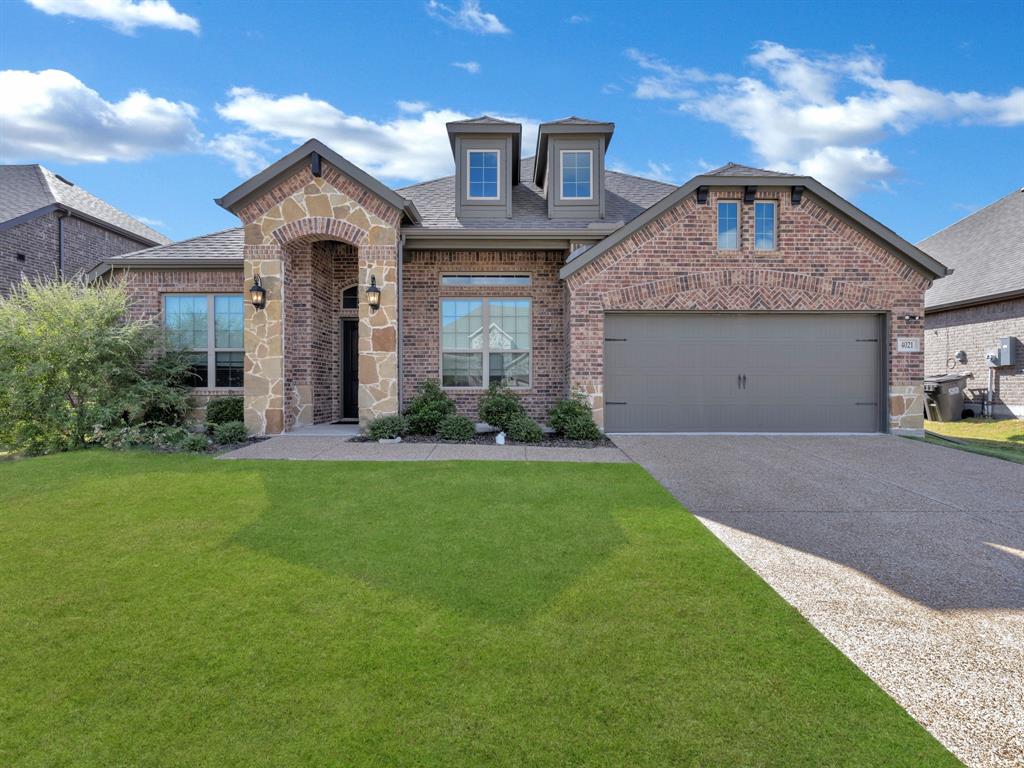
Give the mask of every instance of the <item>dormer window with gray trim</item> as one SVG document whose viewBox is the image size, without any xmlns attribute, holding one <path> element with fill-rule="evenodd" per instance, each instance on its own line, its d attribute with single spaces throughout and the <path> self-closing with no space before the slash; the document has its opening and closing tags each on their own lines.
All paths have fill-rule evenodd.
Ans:
<svg viewBox="0 0 1024 768">
<path fill-rule="evenodd" d="M 447 128 L 455 165 L 455 198 L 456 217 L 460 219 L 507 219 L 512 217 L 512 187 L 519 183 L 520 149 L 522 128 L 520 124 L 487 116 L 448 123 Z"/>
<path fill-rule="evenodd" d="M 561 181 L 561 195 L 562 199 L 593 200 L 593 150 L 560 150 Z"/>
<path fill-rule="evenodd" d="M 467 198 L 475 200 L 500 200 L 500 150 L 467 150 Z"/>
<path fill-rule="evenodd" d="M 572 117 L 543 124 L 538 129 L 537 152 L 533 180 L 542 190 L 547 200 L 549 219 L 573 219 L 583 221 L 604 219 L 605 213 L 604 172 L 604 158 L 614 130 L 614 124 Z"/>
</svg>

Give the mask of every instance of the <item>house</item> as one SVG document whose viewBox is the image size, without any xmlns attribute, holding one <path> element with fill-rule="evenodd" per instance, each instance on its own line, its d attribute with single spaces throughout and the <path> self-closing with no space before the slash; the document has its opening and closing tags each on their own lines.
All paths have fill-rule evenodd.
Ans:
<svg viewBox="0 0 1024 768">
<path fill-rule="evenodd" d="M 919 243 L 918 247 L 953 270 L 953 274 L 935 284 L 925 294 L 925 373 L 930 375 L 966 370 L 974 375 L 968 386 L 975 406 L 984 401 L 991 377 L 993 416 L 1024 418 L 1024 191 L 1022 187 Z M 1013 363 L 990 367 L 985 357 L 1008 339 L 1004 353 Z"/>
<path fill-rule="evenodd" d="M 5 295 L 24 277 L 31 279 L 61 276 L 72 277 L 83 273 L 95 265 L 97 258 L 104 258 L 170 242 L 167 238 L 143 223 L 108 204 L 61 176 L 40 165 L 0 165 L 0 296 Z"/>
<path fill-rule="evenodd" d="M 605 154 L 614 133 L 613 123 L 572 118 L 541 124 L 532 157 L 525 157 L 520 124 L 485 117 L 448 123 L 454 175 L 394 190 L 313 139 L 215 201 L 239 217 L 241 228 L 105 260 L 92 273 L 93 279 L 125 278 L 142 314 L 161 314 L 175 339 L 194 350 L 207 395 L 244 391 L 247 426 L 256 434 L 274 434 L 308 425 L 396 413 L 424 380 L 439 379 L 463 412 L 474 415 L 479 396 L 492 381 L 518 390 L 529 413 L 538 419 L 570 392 L 584 392 L 606 431 L 881 432 L 922 429 L 924 293 L 945 267 L 811 178 L 730 164 L 676 186 L 605 169 Z"/>
</svg>

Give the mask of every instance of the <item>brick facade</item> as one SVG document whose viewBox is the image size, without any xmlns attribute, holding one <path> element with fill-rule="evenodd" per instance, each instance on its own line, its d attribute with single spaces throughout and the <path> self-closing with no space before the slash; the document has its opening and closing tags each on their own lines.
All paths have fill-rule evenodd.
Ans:
<svg viewBox="0 0 1024 768">
<path fill-rule="evenodd" d="M 24 276 L 33 281 L 58 275 L 59 227 L 57 214 L 52 212 L 29 220 L 19 225 L 0 232 L 0 295 L 6 295 Z M 70 214 L 64 218 L 64 260 L 65 276 L 74 277 L 91 269 L 104 259 L 146 248 L 148 244 L 121 235 Z"/>
<path fill-rule="evenodd" d="M 550 251 L 407 251 L 402 277 L 403 408 L 424 380 L 440 380 L 440 302 L 442 298 L 530 298 L 532 306 L 531 346 L 532 384 L 528 390 L 519 390 L 527 412 L 537 420 L 544 420 L 550 407 L 567 394 L 565 361 L 564 284 L 557 275 L 567 256 L 563 250 Z M 527 274 L 531 275 L 531 285 L 526 287 L 441 286 L 441 275 L 446 274 L 489 273 Z M 476 419 L 479 397 L 486 389 L 451 388 L 447 391 L 464 415 Z"/>
<path fill-rule="evenodd" d="M 179 269 L 156 270 L 152 269 L 121 269 L 112 271 L 106 279 L 123 280 L 130 302 L 129 316 L 138 319 L 152 319 L 157 322 L 162 322 L 163 296 L 169 294 L 241 293 L 244 289 L 242 268 L 240 263 L 238 269 L 183 270 Z M 243 395 L 243 388 L 198 388 L 192 391 L 196 409 L 192 416 L 198 419 L 203 419 L 206 402 L 216 397 Z"/>
<path fill-rule="evenodd" d="M 1013 415 L 1024 419 L 1024 297 L 929 313 L 925 316 L 925 374 L 931 375 L 955 371 L 971 371 L 975 376 L 968 384 L 972 400 L 983 401 L 988 383 L 989 368 L 984 356 L 995 347 L 997 339 L 1008 336 L 1016 337 L 1016 366 L 995 369 L 994 402 L 996 415 Z M 962 365 L 955 362 L 954 357 L 961 350 L 967 353 L 967 362 Z"/>
<path fill-rule="evenodd" d="M 924 293 L 931 281 L 888 249 L 851 226 L 846 218 L 806 192 L 800 205 L 792 206 L 788 188 L 758 189 L 758 199 L 774 199 L 778 205 L 776 250 L 759 252 L 753 249 L 754 204 L 740 204 L 740 245 L 736 251 L 717 250 L 717 199 L 742 199 L 742 187 L 715 189 L 706 205 L 698 204 L 693 194 L 567 278 L 568 300 L 568 365 L 570 390 L 588 393 L 600 424 L 603 420 L 603 359 L 604 313 L 610 310 L 730 311 L 874 311 L 889 315 L 889 398 L 890 428 L 920 431 L 923 425 L 921 380 L 924 354 L 895 352 L 896 337 L 922 337 Z"/>
</svg>

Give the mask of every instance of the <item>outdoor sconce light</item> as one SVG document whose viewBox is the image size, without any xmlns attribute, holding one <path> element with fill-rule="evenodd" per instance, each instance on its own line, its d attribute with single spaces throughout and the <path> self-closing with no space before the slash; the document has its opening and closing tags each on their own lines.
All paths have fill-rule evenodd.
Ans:
<svg viewBox="0 0 1024 768">
<path fill-rule="evenodd" d="M 371 284 L 366 290 L 366 296 L 369 306 L 372 311 L 376 311 L 380 305 L 381 292 L 376 283 L 375 276 L 371 274 Z"/>
<path fill-rule="evenodd" d="M 266 289 L 262 286 L 260 274 L 254 275 L 253 283 L 249 290 L 250 299 L 253 307 L 259 310 L 264 309 L 266 305 Z"/>
</svg>

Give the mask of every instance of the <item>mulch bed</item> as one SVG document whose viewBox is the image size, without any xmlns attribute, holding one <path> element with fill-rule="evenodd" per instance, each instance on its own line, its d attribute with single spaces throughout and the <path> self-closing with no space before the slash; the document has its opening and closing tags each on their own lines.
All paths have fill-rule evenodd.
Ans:
<svg viewBox="0 0 1024 768">
<path fill-rule="evenodd" d="M 518 442 L 506 437 L 506 445 L 525 445 L 537 447 L 587 448 L 611 448 L 615 447 L 614 443 L 606 437 L 596 441 L 586 441 L 572 440 L 547 434 L 541 441 L 534 443 L 526 443 Z M 402 437 L 402 443 L 426 443 L 480 445 L 495 445 L 495 433 L 481 433 L 467 440 L 445 440 L 433 435 L 407 435 Z M 364 435 L 360 435 L 350 438 L 348 442 L 377 442 Z"/>
</svg>

